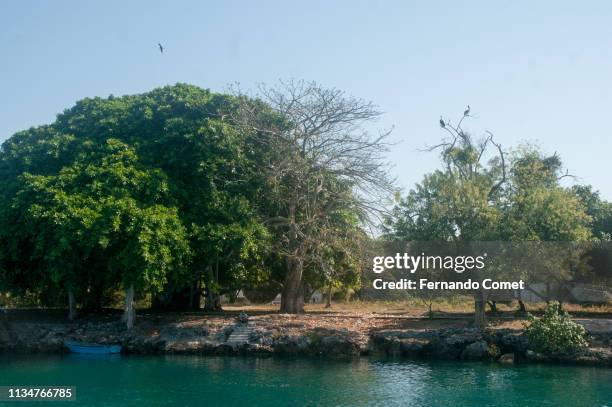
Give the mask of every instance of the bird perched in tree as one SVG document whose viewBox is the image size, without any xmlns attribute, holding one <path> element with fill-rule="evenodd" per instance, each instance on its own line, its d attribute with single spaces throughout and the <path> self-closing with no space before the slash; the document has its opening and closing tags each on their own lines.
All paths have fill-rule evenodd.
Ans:
<svg viewBox="0 0 612 407">
<path fill-rule="evenodd" d="M 445 128 L 445 123 L 441 115 L 440 117 L 440 121 L 439 119 L 440 126 L 441 128 Z"/>
<path fill-rule="evenodd" d="M 470 112 L 470 107 L 471 106 L 467 105 L 467 109 L 464 112 L 464 116 L 468 116 Z"/>
<path fill-rule="evenodd" d="M 161 43 L 158 43 L 158 48 L 159 46 L 160 53 L 163 53 L 164 52 L 164 48 Z"/>
</svg>

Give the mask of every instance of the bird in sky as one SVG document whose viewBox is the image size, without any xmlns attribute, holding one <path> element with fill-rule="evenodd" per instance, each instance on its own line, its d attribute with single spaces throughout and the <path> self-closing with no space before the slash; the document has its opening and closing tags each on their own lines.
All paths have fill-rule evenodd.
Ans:
<svg viewBox="0 0 612 407">
<path fill-rule="evenodd" d="M 464 116 L 468 116 L 470 112 L 470 107 L 471 106 L 467 105 L 467 109 L 464 112 Z"/>
<path fill-rule="evenodd" d="M 439 119 L 440 126 L 441 128 L 445 128 L 445 123 L 441 115 L 440 117 L 440 121 Z"/>
<path fill-rule="evenodd" d="M 158 43 L 158 46 L 161 53 L 165 52 L 164 51 L 164 48 L 161 43 Z"/>
</svg>

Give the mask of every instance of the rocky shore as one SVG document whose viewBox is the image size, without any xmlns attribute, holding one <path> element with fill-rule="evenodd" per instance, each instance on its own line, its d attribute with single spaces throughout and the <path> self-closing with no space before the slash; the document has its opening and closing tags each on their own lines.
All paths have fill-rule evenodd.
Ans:
<svg viewBox="0 0 612 407">
<path fill-rule="evenodd" d="M 612 349 L 610 345 L 609 338 L 604 341 L 595 340 L 592 347 L 575 353 L 550 357 L 531 350 L 527 339 L 521 331 L 507 329 L 487 330 L 483 331 L 471 328 L 462 329 L 445 329 L 420 332 L 402 331 L 386 331 L 374 333 L 371 339 L 371 349 L 382 352 L 386 355 L 415 358 L 425 358 L 447 360 L 480 361 L 487 361 L 503 363 L 522 363 L 531 362 L 560 363 L 612 367 Z"/>
<path fill-rule="evenodd" d="M 114 317 L 84 319 L 74 323 L 51 321 L 34 321 L 4 322 L 0 328 L 0 352 L 66 352 L 63 341 L 70 340 L 100 343 L 121 343 L 123 352 L 129 354 L 191 354 L 214 355 L 277 355 L 334 358 L 352 358 L 365 355 L 446 360 L 481 361 L 493 361 L 501 363 L 526 363 L 531 362 L 562 363 L 612 367 L 612 332 L 594 332 L 591 347 L 575 354 L 550 357 L 534 352 L 520 329 L 499 324 L 483 331 L 469 327 L 465 321 L 445 321 L 394 319 L 371 316 L 321 315 L 300 315 L 265 314 L 251 317 L 247 323 L 241 323 L 233 316 L 154 316 L 140 317 L 134 330 L 126 331 L 123 324 Z"/>
</svg>

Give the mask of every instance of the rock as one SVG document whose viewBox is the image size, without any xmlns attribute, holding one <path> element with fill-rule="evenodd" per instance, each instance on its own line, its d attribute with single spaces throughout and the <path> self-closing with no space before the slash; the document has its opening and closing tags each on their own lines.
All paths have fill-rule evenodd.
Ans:
<svg viewBox="0 0 612 407">
<path fill-rule="evenodd" d="M 488 353 L 487 355 L 489 359 L 497 359 L 501 354 L 499 347 L 496 344 L 491 342 L 488 346 Z"/>
<path fill-rule="evenodd" d="M 528 341 L 524 334 L 515 332 L 509 332 L 500 334 L 498 340 L 500 346 L 503 351 L 510 353 L 517 353 L 522 354 L 526 352 L 528 345 Z"/>
<path fill-rule="evenodd" d="M 480 340 L 469 345 L 465 347 L 461 354 L 461 359 L 471 361 L 482 360 L 489 356 L 489 346 L 487 342 L 483 340 Z"/>
<path fill-rule="evenodd" d="M 397 337 L 393 335 L 387 331 L 380 331 L 372 334 L 369 339 L 368 344 L 368 351 L 373 354 L 386 355 L 390 354 L 389 350 L 392 340 Z"/>
<path fill-rule="evenodd" d="M 525 354 L 526 358 L 528 361 L 537 362 L 544 362 L 549 361 L 549 358 L 542 354 L 531 350 L 527 350 Z"/>
<path fill-rule="evenodd" d="M 261 342 L 261 339 L 265 336 L 265 332 L 263 330 L 259 329 L 254 329 L 250 331 L 249 338 L 249 342 Z"/>
<path fill-rule="evenodd" d="M 297 337 L 296 344 L 297 348 L 301 350 L 303 350 L 309 347 L 311 343 L 311 339 L 305 336 L 299 336 L 301 337 Z"/>
<path fill-rule="evenodd" d="M 295 336 L 286 335 L 282 335 L 273 339 L 272 347 L 273 347 L 275 353 L 281 355 L 294 356 L 304 351 L 302 348 L 301 352 L 298 348 L 299 337 Z"/>
<path fill-rule="evenodd" d="M 499 359 L 497 360 L 501 363 L 506 364 L 513 364 L 515 361 L 515 357 L 514 353 L 508 353 L 501 355 Z"/>
<path fill-rule="evenodd" d="M 235 328 L 233 325 L 228 325 L 218 331 L 214 337 L 214 339 L 221 342 L 225 342 L 231 335 L 233 332 Z"/>
<path fill-rule="evenodd" d="M 400 350 L 402 356 L 415 357 L 420 356 L 423 349 L 429 342 L 423 339 L 413 338 L 404 339 L 400 340 Z"/>
<path fill-rule="evenodd" d="M 480 341 L 482 337 L 480 333 L 467 331 L 467 332 L 456 333 L 446 337 L 444 340 L 445 344 L 449 346 L 461 346 L 465 344 Z"/>
<path fill-rule="evenodd" d="M 338 335 L 324 337 L 320 342 L 318 353 L 322 355 L 335 358 L 346 358 L 360 355 L 360 346 L 348 336 Z"/>
<path fill-rule="evenodd" d="M 401 355 L 401 340 L 396 337 L 392 337 L 387 339 L 385 349 L 387 355 L 390 356 L 396 357 Z"/>
</svg>

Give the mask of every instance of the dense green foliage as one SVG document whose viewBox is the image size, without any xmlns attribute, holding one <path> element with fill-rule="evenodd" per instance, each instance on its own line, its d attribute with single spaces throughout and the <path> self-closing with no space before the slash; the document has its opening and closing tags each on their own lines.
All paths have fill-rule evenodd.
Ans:
<svg viewBox="0 0 612 407">
<path fill-rule="evenodd" d="M 245 97 L 215 94 L 193 86 L 178 84 L 131 96 L 83 99 L 59 115 L 54 123 L 22 131 L 9 138 L 0 149 L 0 285 L 0 291 L 33 298 L 43 305 L 64 305 L 68 297 L 83 307 L 97 309 L 109 303 L 110 297 L 120 288 L 138 295 L 151 294 L 153 306 L 178 308 L 199 307 L 201 293 L 205 294 L 208 309 L 219 308 L 219 295 L 258 285 L 280 289 L 285 280 L 287 258 L 278 250 L 285 244 L 277 222 L 285 211 L 283 197 L 307 189 L 316 181 L 319 185 L 307 207 L 297 205 L 294 215 L 303 219 L 312 210 L 318 217 L 299 233 L 319 236 L 320 245 L 308 244 L 303 283 L 310 290 L 331 284 L 358 282 L 358 242 L 364 235 L 352 210 L 352 183 L 320 167 L 299 153 L 299 146 L 292 143 L 280 143 L 267 132 L 239 124 L 236 113 L 244 103 L 257 107 L 257 119 L 276 128 L 288 128 L 287 118 L 263 102 Z M 284 172 L 282 162 L 293 165 Z"/>
<path fill-rule="evenodd" d="M 607 202 L 602 199 L 597 191 L 593 191 L 592 187 L 587 185 L 577 185 L 572 188 L 573 192 L 579 197 L 586 209 L 586 213 L 590 216 L 591 220 L 590 224 L 594 237 L 603 240 L 612 240 L 612 202 Z"/>
<path fill-rule="evenodd" d="M 383 168 L 384 136 L 369 137 L 362 125 L 381 115 L 371 104 L 310 83 L 292 83 L 280 90 L 267 90 L 261 99 L 240 95 L 223 95 L 180 83 L 139 95 L 83 99 L 59 115 L 54 123 L 18 132 L 1 145 L 0 157 L 0 292 L 32 298 L 42 305 L 63 305 L 68 301 L 93 310 L 108 304 L 116 291 L 125 289 L 139 296 L 150 295 L 153 306 L 165 308 L 198 308 L 203 293 L 207 309 L 219 309 L 219 295 L 247 288 L 254 298 L 272 298 L 275 292 L 283 291 L 283 311 L 299 312 L 312 290 L 359 286 L 368 237 L 362 225 L 381 216 L 380 206 L 393 187 Z M 444 127 L 453 136 L 437 146 L 443 166 L 427 176 L 397 204 L 386 225 L 385 238 L 406 240 L 481 241 L 579 241 L 611 238 L 612 207 L 588 187 L 565 188 L 560 185 L 561 163 L 556 155 L 548 157 L 528 146 L 507 157 L 490 135 L 477 143 L 458 124 Z M 556 263 L 537 268 L 543 279 L 574 279 L 575 269 L 560 277 Z"/>
<path fill-rule="evenodd" d="M 532 148 L 522 148 L 508 160 L 507 167 L 508 175 L 503 179 L 500 159 L 496 158 L 487 164 L 476 160 L 477 154 L 469 154 L 464 151 L 477 151 L 474 143 L 469 139 L 463 147 L 453 146 L 453 152 L 443 152 L 443 164 L 445 168 L 426 175 L 423 180 L 395 207 L 395 216 L 390 219 L 388 231 L 390 237 L 407 240 L 520 241 L 580 241 L 588 239 L 592 234 L 588 224 L 591 220 L 580 198 L 572 190 L 561 187 L 558 182 L 561 163 L 556 156 L 546 157 Z"/>
<path fill-rule="evenodd" d="M 551 302 L 547 307 L 544 314 L 540 319 L 529 315 L 529 325 L 526 326 L 525 332 L 532 346 L 538 351 L 548 355 L 556 356 L 565 355 L 588 346 L 588 334 L 583 326 L 572 321 L 568 313 L 561 311 L 559 303 L 555 302 Z"/>
<path fill-rule="evenodd" d="M 134 284 L 139 288 L 159 291 L 169 279 L 177 280 L 184 273 L 190 254 L 186 231 L 168 195 L 168 179 L 158 170 L 148 169 L 139 165 L 135 151 L 116 139 L 110 139 L 99 150 L 61 169 L 57 174 L 39 175 L 24 173 L 16 180 L 18 191 L 4 211 L 3 240 L 9 247 L 4 258 L 6 271 L 3 281 L 13 289 L 43 289 L 56 292 L 66 288 L 78 291 L 95 287 L 101 290 L 112 288 L 119 282 Z M 44 291 L 40 298 L 45 300 Z"/>
</svg>

